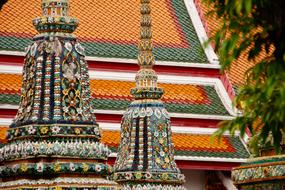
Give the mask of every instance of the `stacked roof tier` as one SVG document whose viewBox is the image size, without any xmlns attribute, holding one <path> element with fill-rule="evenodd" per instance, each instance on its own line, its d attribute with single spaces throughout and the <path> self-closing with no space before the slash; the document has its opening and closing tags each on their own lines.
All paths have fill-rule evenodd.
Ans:
<svg viewBox="0 0 285 190">
<path fill-rule="evenodd" d="M 211 135 L 216 129 L 219 121 L 233 119 L 236 115 L 236 111 L 232 108 L 231 99 L 233 92 L 228 80 L 220 71 L 217 57 L 211 47 L 204 48 L 203 43 L 207 38 L 204 26 L 208 20 L 200 6 L 198 0 L 157 0 L 149 2 L 152 7 L 154 54 L 156 58 L 155 70 L 159 75 L 158 82 L 165 91 L 162 100 L 171 117 L 176 164 L 180 168 L 188 170 L 197 169 L 214 169 L 229 170 L 243 162 L 249 155 L 245 145 L 238 135 L 231 137 L 228 133 L 223 136 L 220 144 L 217 142 L 211 143 Z M 133 99 L 128 89 L 135 87 L 135 74 L 138 70 L 137 63 L 137 46 L 139 35 L 140 12 L 139 7 L 140 0 L 131 0 L 117 1 L 109 0 L 99 1 L 84 0 L 70 2 L 72 15 L 80 19 L 80 23 L 75 32 L 87 55 L 84 59 L 88 62 L 92 103 L 96 116 L 96 120 L 103 129 L 102 142 L 109 146 L 113 152 L 108 162 L 113 165 L 116 156 L 120 139 L 120 126 L 121 118 Z M 38 33 L 29 20 L 40 14 L 41 9 L 37 6 L 41 0 L 30 0 L 29 3 L 19 0 L 9 0 L 4 6 L 0 13 L 0 118 L 0 143 L 7 143 L 5 136 L 7 127 L 10 123 L 12 117 L 16 115 L 21 96 L 21 68 L 25 54 L 23 49 L 32 42 L 32 37 Z"/>
</svg>

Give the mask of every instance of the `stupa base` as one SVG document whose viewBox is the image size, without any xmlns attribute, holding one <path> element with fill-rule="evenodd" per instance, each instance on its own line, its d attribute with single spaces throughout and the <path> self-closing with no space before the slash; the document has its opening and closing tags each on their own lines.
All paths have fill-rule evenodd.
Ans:
<svg viewBox="0 0 285 190">
<path fill-rule="evenodd" d="M 102 178 L 70 178 L 58 177 L 60 178 L 48 179 L 43 179 L 35 180 L 23 179 L 5 182 L 0 183 L 0 189 L 3 190 L 14 190 L 19 189 L 32 190 L 36 189 L 47 190 L 45 189 L 51 190 L 55 189 L 56 190 L 73 190 L 77 189 L 92 190 L 117 190 L 117 185 L 115 182 Z"/>
<path fill-rule="evenodd" d="M 256 190 L 254 189 L 263 190 L 285 190 L 285 155 L 280 155 L 278 156 L 269 156 L 252 159 L 247 162 L 241 166 L 233 170 L 232 174 L 232 178 L 235 184 L 239 190 Z"/>
<path fill-rule="evenodd" d="M 186 188 L 181 185 L 177 185 L 165 184 L 164 185 L 160 184 L 153 184 L 149 183 L 141 184 L 133 184 L 129 183 L 131 184 L 126 184 L 122 185 L 122 186 L 121 190 L 186 190 Z"/>
<path fill-rule="evenodd" d="M 270 182 L 262 183 L 261 182 L 253 184 L 248 184 L 240 185 L 238 189 L 241 190 L 284 190 L 285 188 L 285 181 L 281 181 L 277 180 L 279 181 L 274 181 Z"/>
</svg>

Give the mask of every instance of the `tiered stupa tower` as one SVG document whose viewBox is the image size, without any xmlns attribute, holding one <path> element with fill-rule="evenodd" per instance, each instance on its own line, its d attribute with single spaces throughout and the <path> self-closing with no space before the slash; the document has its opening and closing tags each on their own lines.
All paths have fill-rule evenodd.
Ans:
<svg viewBox="0 0 285 190">
<path fill-rule="evenodd" d="M 42 17 L 34 19 L 34 26 L 40 34 L 34 37 L 33 44 L 27 48 L 23 71 L 22 94 L 18 112 L 8 131 L 8 144 L 0 149 L 0 163 L 1 189 L 90 189 L 111 190 L 116 189 L 116 183 L 105 179 L 112 171 L 110 166 L 106 164 L 107 157 L 110 152 L 106 146 L 100 143 L 100 130 L 95 118 L 91 102 L 88 70 L 83 48 L 72 33 L 77 28 L 79 21 L 69 16 L 69 5 L 68 0 L 42 0 Z"/>
<path fill-rule="evenodd" d="M 151 16 L 150 0 L 141 0 L 141 25 L 138 61 L 140 68 L 136 76 L 136 88 L 132 89 L 131 92 L 135 99 L 124 114 L 121 125 L 121 139 L 116 162 L 114 168 L 114 180 L 121 184 L 123 190 L 139 189 L 158 190 L 181 190 L 186 188 L 181 186 L 184 180 L 184 175 L 181 174 L 174 160 L 173 145 L 171 137 L 171 131 L 170 118 L 168 113 L 160 99 L 163 94 L 163 89 L 157 87 L 157 76 L 153 68 L 155 61 L 152 51 L 153 47 L 152 45 Z"/>
</svg>

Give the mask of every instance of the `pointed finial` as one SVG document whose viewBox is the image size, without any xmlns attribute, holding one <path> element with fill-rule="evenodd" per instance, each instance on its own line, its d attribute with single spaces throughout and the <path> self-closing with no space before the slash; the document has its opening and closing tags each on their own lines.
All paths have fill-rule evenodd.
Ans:
<svg viewBox="0 0 285 190">
<path fill-rule="evenodd" d="M 138 45 L 139 52 L 138 57 L 138 65 L 141 67 L 136 76 L 136 88 L 132 89 L 131 92 L 136 99 L 160 99 L 163 94 L 163 89 L 157 87 L 157 80 L 158 78 L 156 72 L 152 69 L 155 64 L 155 59 L 153 53 L 152 37 L 151 20 L 151 9 L 149 4 L 151 0 L 141 0 L 141 19 L 140 26 L 141 24 L 140 31 L 140 41 Z"/>
<path fill-rule="evenodd" d="M 136 76 L 136 87 L 130 90 L 135 99 L 130 105 L 128 109 L 123 116 L 121 124 L 121 139 L 117 158 L 114 167 L 114 180 L 122 185 L 122 190 L 139 189 L 155 189 L 160 190 L 164 189 L 173 190 L 186 190 L 181 185 L 184 181 L 184 176 L 177 167 L 174 158 L 174 148 L 171 137 L 171 128 L 169 115 L 163 103 L 160 99 L 163 94 L 163 89 L 157 86 L 157 75 L 153 69 L 155 63 L 155 59 L 153 54 L 151 23 L 151 17 L 150 0 L 141 0 L 141 20 L 140 41 L 138 45 L 139 52 L 138 61 L 140 68 Z"/>
<path fill-rule="evenodd" d="M 151 0 L 141 0 L 141 20 L 140 37 L 140 41 L 138 45 L 139 52 L 138 59 L 138 65 L 139 63 L 141 69 L 150 69 L 154 66 L 155 62 L 155 59 L 152 50 L 153 50 L 152 39 L 151 21 L 151 17 L 150 12 L 151 14 L 151 9 L 149 4 Z"/>
<path fill-rule="evenodd" d="M 67 0 L 42 0 L 42 15 L 45 16 L 68 16 L 69 8 L 69 1 Z"/>
<path fill-rule="evenodd" d="M 75 19 L 76 18 L 69 17 L 69 0 L 42 0 L 42 16 L 37 18 L 33 20 L 33 24 L 38 32 L 41 33 L 70 33 L 74 32 L 77 27 L 79 23 L 79 20 Z"/>
</svg>

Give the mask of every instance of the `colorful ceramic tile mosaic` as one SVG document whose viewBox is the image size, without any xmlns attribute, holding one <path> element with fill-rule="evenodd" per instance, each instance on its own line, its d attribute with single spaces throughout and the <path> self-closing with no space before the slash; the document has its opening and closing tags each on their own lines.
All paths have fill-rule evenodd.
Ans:
<svg viewBox="0 0 285 190">
<path fill-rule="evenodd" d="M 122 189 L 166 189 L 186 189 L 180 185 L 184 182 L 184 175 L 180 173 L 174 160 L 174 151 L 169 114 L 160 100 L 164 92 L 162 88 L 157 87 L 157 76 L 153 68 L 155 61 L 152 51 L 153 48 L 151 39 L 152 35 L 151 26 L 151 16 L 150 0 L 141 0 L 141 26 L 138 58 L 138 62 L 140 69 L 136 75 L 136 87 L 131 89 L 131 93 L 135 99 L 124 114 L 121 123 L 121 140 L 119 145 L 117 158 L 114 167 L 114 172 L 113 179 L 122 185 Z"/>
<path fill-rule="evenodd" d="M 158 85 L 164 89 L 165 89 L 165 93 L 162 98 L 168 111 L 170 112 L 198 114 L 221 115 L 229 115 L 226 109 L 217 93 L 214 86 L 182 84 L 163 83 Z M 128 81 L 91 79 L 90 82 L 92 103 L 96 109 L 105 110 L 123 110 L 127 108 L 131 101 L 132 97 L 128 89 L 133 88 L 136 83 Z M 16 74 L 8 74 L 0 73 L 0 103 L 7 104 L 18 104 L 20 91 L 21 76 Z M 58 100 L 56 104 L 61 104 Z M 54 92 L 58 92 L 55 89 Z"/>
<path fill-rule="evenodd" d="M 136 45 L 139 37 L 139 28 L 137 24 L 140 20 L 139 7 L 140 0 L 128 0 L 120 1 L 106 0 L 102 1 L 83 0 L 79 1 L 71 1 L 71 13 L 79 19 L 81 23 L 75 33 L 79 37 L 86 49 L 86 54 L 90 56 L 102 57 L 125 58 L 137 59 L 137 49 Z M 155 48 L 154 53 L 158 60 L 181 62 L 202 63 L 208 63 L 207 59 L 183 0 L 157 0 L 150 3 L 154 9 L 152 14 L 153 22 L 153 36 Z M 31 39 L 36 33 L 29 21 L 33 18 L 40 14 L 40 9 L 38 8 L 39 0 L 31 0 L 27 3 L 21 0 L 11 0 L 5 4 L 0 13 L 0 50 L 23 51 L 26 46 L 31 43 Z"/>
<path fill-rule="evenodd" d="M 235 184 L 242 190 L 251 190 L 258 189 L 263 190 L 268 189 L 279 190 L 283 190 L 285 186 L 285 159 L 284 155 L 275 155 L 277 156 L 260 157 L 250 160 L 246 163 L 239 167 L 234 169 L 232 172 L 232 178 Z"/>
<path fill-rule="evenodd" d="M 116 190 L 118 189 L 114 187 L 115 183 L 113 182 L 110 186 L 110 181 L 102 178 L 96 179 L 83 177 L 85 178 L 80 178 L 60 177 L 62 178 L 57 178 L 49 180 L 47 179 L 32 180 L 28 180 L 22 179 L 24 180 L 18 180 L 7 182 L 1 183 L 0 186 L 1 190 L 19 190 L 20 185 L 25 187 L 21 189 L 28 190 L 40 190 L 38 189 L 45 190 L 75 190 L 73 189 L 80 190 L 94 190 L 94 185 L 92 184 L 101 184 L 101 186 L 95 189 L 98 190 Z M 79 188 L 73 188 L 74 184 L 78 184 Z M 66 184 L 68 185 L 62 187 L 62 186 L 57 184 Z M 8 186 L 10 188 L 4 188 Z"/>
<path fill-rule="evenodd" d="M 84 49 L 73 34 L 78 24 L 78 20 L 68 16 L 69 9 L 68 0 L 42 0 L 42 16 L 33 20 L 33 24 L 39 33 L 33 39 L 33 43 L 26 48 L 26 55 L 24 63 L 20 103 L 17 114 L 9 128 L 7 136 L 8 143 L 0 149 L 0 165 L 1 189 L 16 189 L 21 188 L 34 189 L 39 188 L 47 189 L 51 187 L 70 189 L 78 188 L 110 190 L 116 189 L 115 183 L 106 179 L 112 172 L 112 168 L 105 163 L 110 152 L 107 146 L 100 143 L 101 133 L 95 117 L 92 105 L 88 72 Z M 69 182 L 64 178 L 69 176 Z"/>
</svg>

